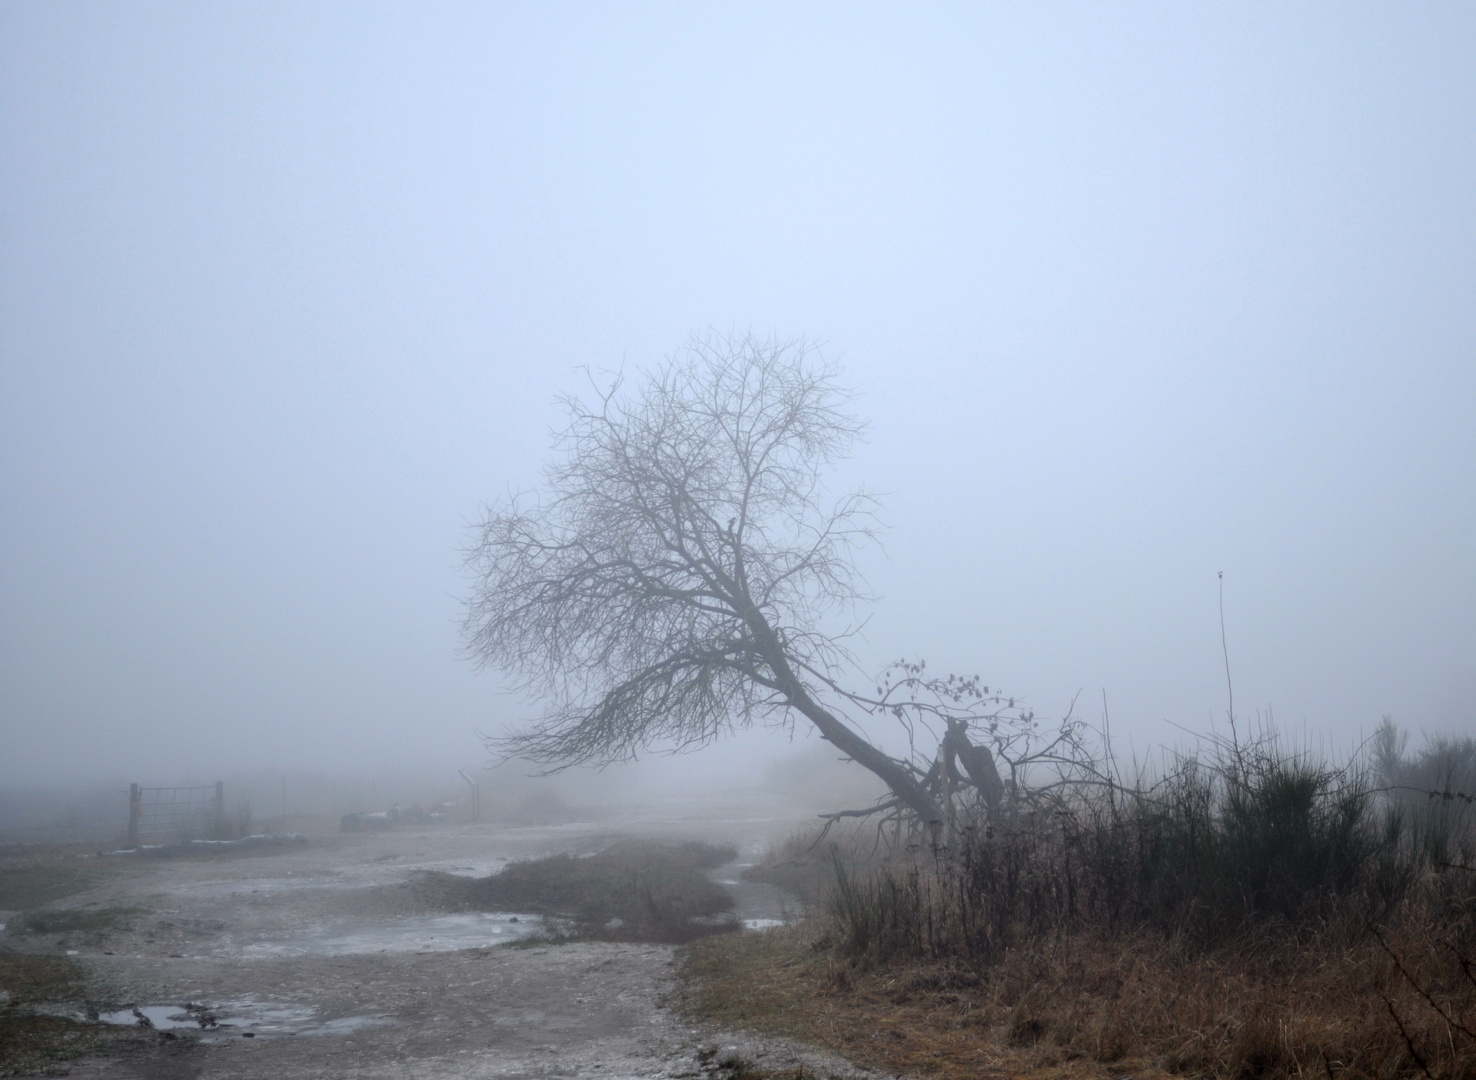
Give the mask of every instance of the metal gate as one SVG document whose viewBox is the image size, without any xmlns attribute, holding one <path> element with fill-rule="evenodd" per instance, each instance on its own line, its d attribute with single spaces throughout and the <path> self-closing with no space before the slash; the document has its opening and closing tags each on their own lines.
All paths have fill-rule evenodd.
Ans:
<svg viewBox="0 0 1476 1080">
<path fill-rule="evenodd" d="M 213 838 L 223 836 L 224 826 L 223 781 L 210 786 L 180 787 L 144 787 L 136 783 L 130 785 L 129 844 Z"/>
</svg>

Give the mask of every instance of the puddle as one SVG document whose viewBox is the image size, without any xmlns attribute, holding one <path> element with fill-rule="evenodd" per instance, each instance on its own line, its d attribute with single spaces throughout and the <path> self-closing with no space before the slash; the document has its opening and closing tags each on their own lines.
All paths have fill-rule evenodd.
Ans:
<svg viewBox="0 0 1476 1080">
<path fill-rule="evenodd" d="M 473 861 L 439 861 L 404 864 L 409 869 L 420 872 L 441 872 L 477 878 L 490 876 L 503 870 L 512 859 L 499 857 L 491 857 L 486 859 Z"/>
<path fill-rule="evenodd" d="M 786 925 L 798 914 L 799 905 L 796 899 L 778 887 L 770 884 L 745 880 L 741 876 L 743 870 L 753 865 L 752 857 L 746 858 L 740 858 L 708 872 L 709 879 L 725 888 L 734 899 L 734 914 L 744 928 L 752 930 L 764 930 Z"/>
<path fill-rule="evenodd" d="M 124 1026 L 138 1026 L 144 1018 L 156 1030 L 186 1030 L 200 1034 L 203 1041 L 218 1041 L 246 1037 L 343 1035 L 395 1022 L 392 1017 L 384 1016 L 321 1017 L 313 1008 L 282 1003 L 248 1000 L 216 1005 L 187 1004 L 149 1005 L 99 1012 L 98 1019 L 106 1023 Z"/>
<path fill-rule="evenodd" d="M 545 929 L 544 921 L 538 916 L 503 912 L 489 913 L 474 912 L 444 915 L 409 917 L 388 922 L 357 926 L 339 931 L 315 931 L 283 938 L 251 941 L 231 953 L 245 957 L 334 956 L 388 952 L 440 952 L 499 945 L 541 934 Z"/>
<path fill-rule="evenodd" d="M 361 863 L 333 866 L 297 867 L 291 870 L 272 869 L 269 873 L 260 867 L 231 868 L 235 873 L 206 880 L 177 883 L 171 891 L 181 896 L 244 900 L 260 900 L 288 892 L 297 893 L 315 890 L 343 890 L 400 884 L 417 873 L 440 872 L 482 878 L 501 871 L 511 859 L 504 857 L 425 857 L 420 855 L 390 852 Z"/>
</svg>

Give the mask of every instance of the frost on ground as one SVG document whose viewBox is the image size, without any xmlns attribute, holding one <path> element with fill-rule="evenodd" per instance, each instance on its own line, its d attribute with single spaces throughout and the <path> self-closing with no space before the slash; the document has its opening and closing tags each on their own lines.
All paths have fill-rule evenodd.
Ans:
<svg viewBox="0 0 1476 1080">
<path fill-rule="evenodd" d="M 672 1006 L 678 993 L 673 949 L 661 945 L 594 942 L 507 947 L 509 918 L 456 916 L 428 908 L 415 882 L 422 871 L 478 867 L 557 851 L 594 852 L 614 840 L 608 823 L 601 829 L 444 827 L 420 831 L 323 837 L 279 855 L 238 860 L 176 859 L 139 864 L 55 905 L 66 910 L 94 907 L 135 911 L 127 921 L 99 932 L 5 938 L 8 948 L 75 953 L 114 1008 L 140 1006 L 145 1015 L 172 1015 L 187 1003 L 215 1011 L 220 1023 L 194 1032 L 185 1024 L 119 1042 L 102 1055 L 69 1062 L 72 1077 L 224 1078 L 657 1077 L 732 1077 L 734 1062 L 746 1062 L 751 1077 L 797 1069 L 816 1077 L 868 1075 L 828 1055 L 771 1038 L 691 1025 Z M 780 825 L 731 821 L 714 825 L 717 835 L 751 849 Z M 260 1017 L 298 1017 L 295 1022 L 262 1023 Z"/>
<path fill-rule="evenodd" d="M 374 1017 L 381 1021 L 340 1035 L 241 1037 L 220 1034 L 193 1046 L 179 1041 L 131 1043 L 123 1053 L 74 1065 L 73 1077 L 378 1077 L 699 1077 L 721 1060 L 737 1056 L 769 1070 L 791 1069 L 801 1064 L 814 1075 L 861 1075 L 827 1056 L 773 1040 L 684 1024 L 667 1005 L 674 987 L 670 947 L 594 942 L 520 949 L 497 948 L 448 952 L 219 963 L 213 960 L 136 960 L 127 965 L 131 977 L 163 996 L 189 1000 L 223 998 L 248 986 L 255 995 L 278 1000 L 317 1001 L 322 1015 Z"/>
</svg>

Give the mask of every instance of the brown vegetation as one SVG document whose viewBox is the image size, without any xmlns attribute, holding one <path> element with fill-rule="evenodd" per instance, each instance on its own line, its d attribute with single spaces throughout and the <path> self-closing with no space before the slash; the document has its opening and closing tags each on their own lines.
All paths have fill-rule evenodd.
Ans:
<svg viewBox="0 0 1476 1080">
<path fill-rule="evenodd" d="M 119 1038 L 117 1031 L 60 1017 L 7 1012 L 0 1012 L 0 1077 L 32 1075 L 42 1073 L 54 1074 L 60 1063 L 95 1052 Z"/>
<path fill-rule="evenodd" d="M 1369 1077 L 1474 1075 L 1472 1046 L 1451 1044 L 1449 1027 L 1372 941 L 1351 944 L 1316 936 L 1306 940 L 1252 941 L 1200 951 L 1150 933 L 1112 939 L 1088 933 L 1063 935 L 1011 950 L 983 971 L 940 960 L 857 967 L 838 954 L 817 923 L 793 929 L 702 941 L 684 950 L 684 972 L 693 985 L 695 1009 L 712 1020 L 807 1040 L 891 1073 L 940 1076 L 1141 1077 L 1171 1074 L 1220 1078 L 1327 1076 Z M 1417 979 L 1452 987 L 1460 973 L 1424 936 L 1412 932 L 1394 946 Z M 1476 1013 L 1469 991 L 1457 1007 L 1469 1021 Z"/>
<path fill-rule="evenodd" d="M 1465 795 L 1450 784 L 1419 790 L 1417 761 L 1385 778 L 1409 781 L 1377 790 L 1359 770 L 1315 767 L 1306 757 L 1282 754 L 1271 739 L 1204 763 L 1188 760 L 1158 786 L 1065 791 L 1051 814 L 1027 820 L 981 817 L 948 851 L 917 843 L 874 858 L 862 846 L 810 850 L 793 841 L 756 873 L 815 895 L 827 862 L 831 885 L 822 915 L 791 931 L 698 943 L 684 952 L 695 1008 L 713 1019 L 813 1040 L 861 1062 L 914 1075 L 1299 1077 L 1476 1078 L 1476 879 Z M 1429 753 L 1467 769 L 1476 762 L 1476 743 L 1438 745 Z"/>
<path fill-rule="evenodd" d="M 733 898 L 704 872 L 737 858 L 734 848 L 694 841 L 665 842 L 625 840 L 586 858 L 563 854 L 511 863 L 499 873 L 476 880 L 441 874 L 426 875 L 421 891 L 437 893 L 442 903 L 459 907 L 533 913 L 551 917 L 550 934 L 557 940 L 647 941 L 674 944 L 737 928 L 731 913 Z"/>
<path fill-rule="evenodd" d="M 14 911 L 35 908 L 92 887 L 106 874 L 117 868 L 93 857 L 91 852 L 75 847 L 28 845 L 15 844 L 0 846 L 0 910 Z"/>
<path fill-rule="evenodd" d="M 36 1011 L 61 1004 L 80 1005 L 89 994 L 87 972 L 73 960 L 59 956 L 18 954 L 0 949 L 0 1077 L 28 1075 L 58 1070 L 63 1063 L 122 1040 L 138 1039 L 139 1032 L 89 1023 Z"/>
</svg>

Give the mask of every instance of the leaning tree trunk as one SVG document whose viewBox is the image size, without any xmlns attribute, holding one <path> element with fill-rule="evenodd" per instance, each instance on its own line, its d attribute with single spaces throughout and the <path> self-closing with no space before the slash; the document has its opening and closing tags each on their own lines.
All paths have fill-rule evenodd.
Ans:
<svg viewBox="0 0 1476 1080">
<path fill-rule="evenodd" d="M 824 738 L 853 760 L 880 778 L 902 804 L 914 813 L 920 821 L 935 831 L 941 827 L 945 816 L 943 807 L 902 763 L 881 751 L 853 730 L 816 700 L 793 671 L 778 636 L 756 608 L 750 608 L 748 623 L 759 645 L 759 651 L 776 678 L 780 691 L 791 706 L 807 718 Z"/>
</svg>

